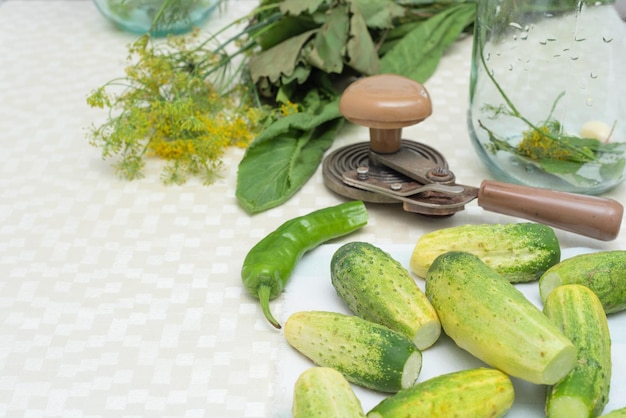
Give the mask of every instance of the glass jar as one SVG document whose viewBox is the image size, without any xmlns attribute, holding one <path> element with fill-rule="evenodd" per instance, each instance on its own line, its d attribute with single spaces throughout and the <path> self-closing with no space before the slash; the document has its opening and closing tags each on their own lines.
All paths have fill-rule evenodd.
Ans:
<svg viewBox="0 0 626 418">
<path fill-rule="evenodd" d="M 202 24 L 214 10 L 221 0 L 93 0 L 99 11 L 117 26 L 126 31 L 137 34 L 149 33 L 156 37 L 162 37 L 171 34 L 180 34 L 188 32 L 193 28 Z M 156 19 L 156 25 L 152 26 Z"/>
<path fill-rule="evenodd" d="M 482 0 L 477 2 L 477 16 L 475 28 L 470 86 L 470 105 L 468 113 L 468 126 L 472 142 L 479 156 L 497 179 L 519 184 L 577 193 L 601 194 L 624 181 L 626 159 L 626 0 Z"/>
</svg>

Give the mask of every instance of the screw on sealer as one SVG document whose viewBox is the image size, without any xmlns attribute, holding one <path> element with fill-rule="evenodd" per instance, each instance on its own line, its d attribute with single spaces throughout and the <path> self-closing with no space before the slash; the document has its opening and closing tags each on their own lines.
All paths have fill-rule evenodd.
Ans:
<svg viewBox="0 0 626 418">
<path fill-rule="evenodd" d="M 357 174 L 357 178 L 360 180 L 367 180 L 369 177 L 369 168 L 365 166 L 361 166 L 356 169 Z"/>
<path fill-rule="evenodd" d="M 433 181 L 438 182 L 448 182 L 453 181 L 455 177 L 453 173 L 448 168 L 439 166 L 428 171 L 427 178 Z"/>
</svg>

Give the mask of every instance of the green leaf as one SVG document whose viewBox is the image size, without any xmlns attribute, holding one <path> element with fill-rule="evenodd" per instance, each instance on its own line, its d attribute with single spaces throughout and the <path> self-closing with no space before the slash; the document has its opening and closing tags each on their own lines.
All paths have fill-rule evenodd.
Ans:
<svg viewBox="0 0 626 418">
<path fill-rule="evenodd" d="M 348 40 L 349 26 L 350 24 L 347 6 L 340 5 L 330 10 L 325 22 L 316 34 L 313 44 L 313 48 L 308 55 L 308 62 L 313 66 L 328 73 L 340 73 L 343 69 L 345 51 L 345 47 Z"/>
<path fill-rule="evenodd" d="M 393 20 L 405 15 L 405 8 L 393 1 L 387 0 L 350 0 L 351 3 L 359 9 L 363 16 L 367 27 L 378 29 L 385 29 L 393 27 Z"/>
<path fill-rule="evenodd" d="M 338 99 L 324 103 L 318 97 L 318 113 L 301 113 L 291 114 L 275 122 L 259 135 L 247 149 L 238 169 L 236 196 L 241 206 L 249 213 L 258 213 L 280 205 L 293 196 L 310 178 L 314 174 L 321 162 L 325 151 L 332 145 L 337 133 L 344 121 L 338 109 Z M 310 103 L 306 109 L 315 109 L 314 105 Z"/>
<path fill-rule="evenodd" d="M 288 15 L 299 15 L 305 13 L 312 14 L 316 11 L 318 11 L 323 4 L 331 3 L 331 0 L 283 0 L 280 5 L 280 9 L 282 13 Z"/>
<path fill-rule="evenodd" d="M 378 74 L 380 67 L 380 63 L 374 42 L 371 37 L 365 20 L 359 8 L 353 3 L 351 10 L 352 14 L 350 20 L 350 37 L 346 45 L 347 51 L 347 55 L 346 59 L 349 66 L 359 72 L 365 75 L 369 75 Z"/>
<path fill-rule="evenodd" d="M 311 67 L 307 65 L 300 65 L 295 68 L 293 73 L 290 75 L 284 75 L 281 79 L 281 85 L 285 85 L 294 82 L 301 84 L 305 82 L 308 78 L 311 72 Z"/>
<path fill-rule="evenodd" d="M 250 58 L 248 65 L 252 82 L 256 83 L 261 79 L 267 77 L 271 83 L 275 83 L 284 75 L 289 76 L 293 73 L 300 58 L 300 54 L 303 47 L 316 32 L 318 30 L 311 30 L 296 36 L 288 39 L 273 47 Z"/>
<path fill-rule="evenodd" d="M 282 16 L 279 20 L 273 23 L 270 30 L 264 31 L 258 35 L 255 35 L 256 39 L 262 50 L 267 50 L 280 43 L 288 39 L 308 31 L 319 27 L 319 25 L 308 16 Z"/>
<path fill-rule="evenodd" d="M 422 22 L 395 44 L 381 59 L 381 73 L 393 73 L 405 76 L 419 82 L 424 82 L 434 73 L 444 52 L 474 20 L 475 14 L 475 3 L 462 3 L 448 7 L 443 11 Z"/>
</svg>

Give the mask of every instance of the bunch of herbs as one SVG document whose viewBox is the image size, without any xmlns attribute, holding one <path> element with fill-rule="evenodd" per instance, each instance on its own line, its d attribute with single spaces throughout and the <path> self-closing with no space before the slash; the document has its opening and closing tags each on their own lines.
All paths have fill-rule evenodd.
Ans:
<svg viewBox="0 0 626 418">
<path fill-rule="evenodd" d="M 163 178 L 167 182 L 182 183 L 191 175 L 201 175 L 208 184 L 219 174 L 221 159 L 226 146 L 242 145 L 247 148 L 238 168 L 236 195 L 241 206 L 250 213 L 260 212 L 282 204 L 295 194 L 317 170 L 325 152 L 332 144 L 344 121 L 338 109 L 338 100 L 344 88 L 356 78 L 385 72 L 403 75 L 422 83 L 432 75 L 447 48 L 473 25 L 476 5 L 471 1 L 457 0 L 426 1 L 422 0 L 263 0 L 248 14 L 228 26 L 244 28 L 225 41 L 218 41 L 221 31 L 201 40 L 204 33 L 167 39 L 168 49 L 147 35 L 129 47 L 135 60 L 126 70 L 126 76 L 99 88 L 88 98 L 91 105 L 110 109 L 109 118 L 101 127 L 91 127 L 91 143 L 103 149 L 103 158 L 117 158 L 116 168 L 119 174 L 130 179 L 142 176 L 145 157 L 152 154 L 170 161 Z M 122 84 L 122 92 L 111 92 L 110 88 Z"/>
</svg>

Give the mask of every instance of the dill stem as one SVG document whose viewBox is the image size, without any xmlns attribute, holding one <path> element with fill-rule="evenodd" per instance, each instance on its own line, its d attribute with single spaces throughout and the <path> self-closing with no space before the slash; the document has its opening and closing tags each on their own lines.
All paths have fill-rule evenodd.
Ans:
<svg viewBox="0 0 626 418">
<path fill-rule="evenodd" d="M 573 146 L 568 143 L 563 141 L 558 137 L 541 129 L 526 118 L 521 113 L 509 98 L 501 86 L 497 81 L 487 65 L 481 45 L 480 48 L 480 56 L 481 62 L 489 79 L 490 79 L 501 96 L 508 106 L 510 110 L 509 114 L 521 120 L 536 132 L 542 136 L 551 140 L 573 153 L 574 155 L 578 154 L 587 158 L 595 159 L 595 156 L 584 152 L 577 147 Z M 552 106 L 549 114 L 549 118 L 551 117 L 558 102 L 565 94 L 563 91 L 555 100 Z"/>
</svg>

